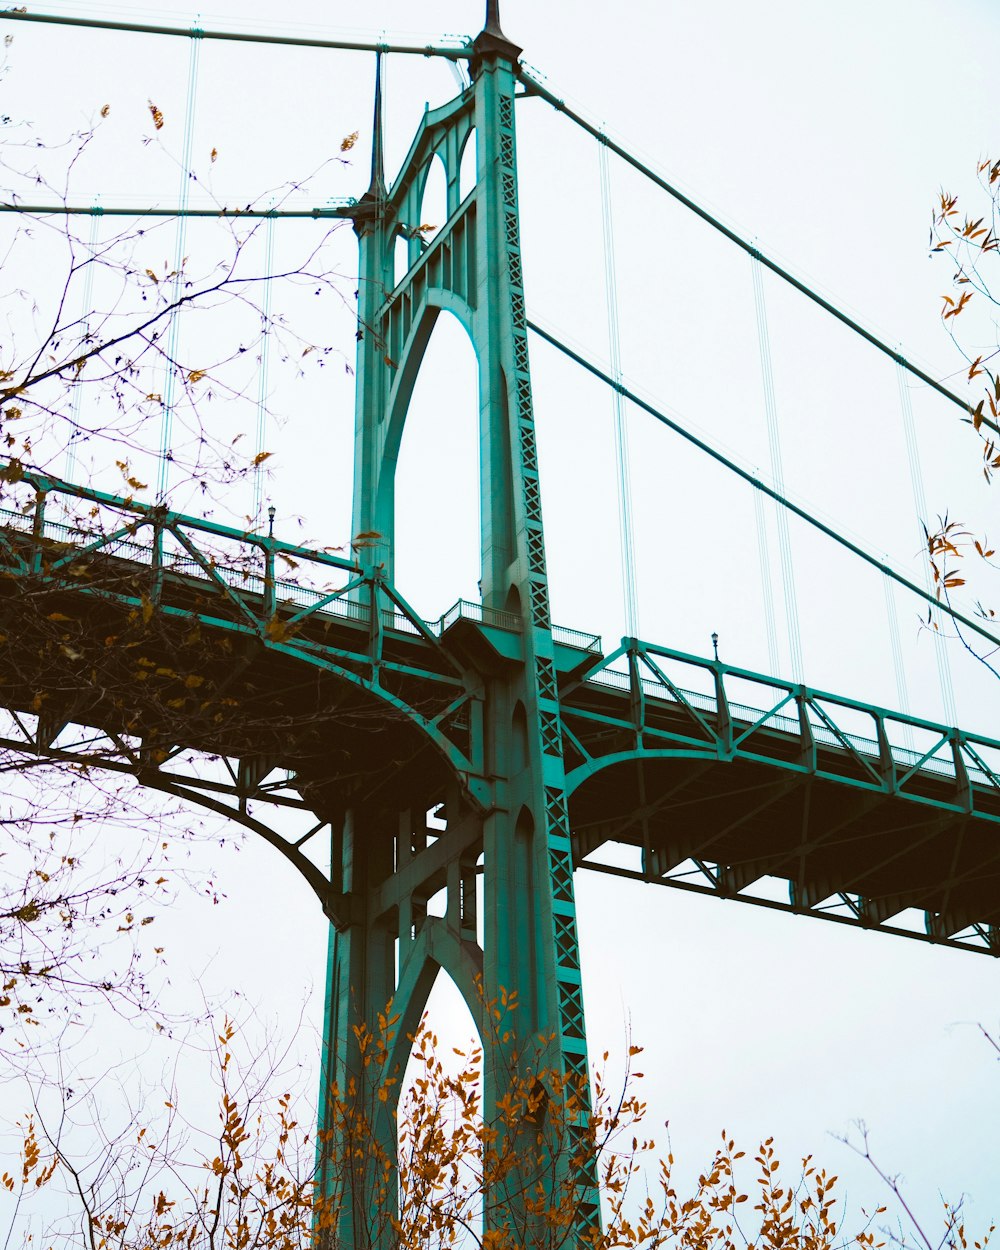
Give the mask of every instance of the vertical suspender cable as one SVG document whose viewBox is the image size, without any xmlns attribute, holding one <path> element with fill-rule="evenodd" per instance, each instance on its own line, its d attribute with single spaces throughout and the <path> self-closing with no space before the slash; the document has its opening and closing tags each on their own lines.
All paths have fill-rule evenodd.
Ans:
<svg viewBox="0 0 1000 1250">
<path fill-rule="evenodd" d="M 629 451 L 624 398 L 618 389 L 612 389 L 612 398 L 617 467 L 617 479 L 622 587 L 625 612 L 626 635 L 637 638 L 639 632 L 637 580 L 635 562 Z M 605 279 L 611 373 L 617 384 L 622 382 L 620 327 L 618 315 L 617 286 L 610 177 L 607 146 L 603 142 L 599 144 L 599 157 L 605 272 Z"/>
<path fill-rule="evenodd" d="M 177 220 L 174 272 L 171 291 L 171 302 L 176 305 L 183 293 L 186 232 L 186 219 L 184 212 L 188 204 L 193 152 L 193 142 L 201 32 L 197 28 L 191 31 L 184 133 L 181 164 L 181 177 L 178 201 L 181 213 Z M 169 466 L 172 455 L 172 432 L 176 385 L 176 367 L 179 339 L 180 312 L 176 309 L 171 317 L 167 338 L 166 380 L 164 385 L 157 495 L 160 501 L 165 500 L 169 484 Z"/>
<path fill-rule="evenodd" d="M 761 267 L 756 257 L 752 257 L 751 262 L 763 390 L 772 478 L 776 489 L 784 495 L 784 484 L 780 437 L 776 408 L 769 336 Z M 795 579 L 787 514 L 784 509 L 777 508 L 776 515 L 783 594 L 793 679 L 801 682 L 803 675 L 803 661 Z"/>
<path fill-rule="evenodd" d="M 894 671 L 898 709 L 907 717 L 910 713 L 909 694 L 900 642 L 899 624 L 894 583 L 883 573 L 882 578 Z M 912 728 L 908 725 L 896 726 L 896 731 L 902 735 L 904 745 L 913 749 L 913 739 Z M 889 558 L 887 553 L 885 559 L 887 564 Z"/>
<path fill-rule="evenodd" d="M 775 675 L 780 671 L 780 658 L 778 653 L 776 620 L 767 528 L 763 494 L 758 490 L 753 490 L 753 497 L 756 529 L 758 540 L 758 554 L 764 610 L 769 666 L 769 671 Z"/>
<path fill-rule="evenodd" d="M 909 387 L 903 368 L 897 364 L 896 368 L 904 434 L 907 450 L 914 506 L 919 523 L 927 524 L 929 520 L 921 465 Z M 957 725 L 957 715 L 947 642 L 940 629 L 932 629 L 944 719 L 951 725 Z M 928 591 L 933 591 L 930 569 L 925 558 L 923 566 L 925 584 Z M 919 550 L 923 551 L 926 546 L 926 537 L 921 527 L 919 535 Z"/>
<path fill-rule="evenodd" d="M 90 228 L 87 249 L 88 253 L 82 293 L 83 312 L 82 316 L 84 337 L 89 330 L 88 322 L 92 312 L 95 262 L 100 216 L 100 207 L 96 202 L 90 218 Z M 79 377 L 73 391 L 71 409 L 71 428 L 66 450 L 65 465 L 65 476 L 70 482 L 74 479 L 77 463 L 77 441 L 79 437 L 79 420 L 82 401 L 82 388 Z"/>
<path fill-rule="evenodd" d="M 262 323 L 258 378 L 259 382 L 258 393 L 256 439 L 256 452 L 254 460 L 254 473 L 253 516 L 255 525 L 262 524 L 263 494 L 263 457 L 267 423 L 268 373 L 270 335 L 271 289 L 270 275 L 274 272 L 274 217 L 267 217 L 265 224 L 265 271 L 266 277 L 263 288 L 261 315 Z"/>
</svg>

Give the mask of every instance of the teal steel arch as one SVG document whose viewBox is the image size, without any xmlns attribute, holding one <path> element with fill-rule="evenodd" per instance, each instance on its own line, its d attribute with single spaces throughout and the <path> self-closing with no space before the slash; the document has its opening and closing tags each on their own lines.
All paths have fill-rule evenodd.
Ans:
<svg viewBox="0 0 1000 1250">
<path fill-rule="evenodd" d="M 396 1000 L 399 1004 L 400 1016 L 394 1041 L 390 1050 L 389 1069 L 402 1071 L 409 1055 L 410 1038 L 416 1031 L 439 973 L 444 972 L 456 986 L 474 1021 L 480 1019 L 482 1007 L 483 953 L 474 933 L 467 930 L 463 933 L 446 917 L 428 917 L 421 927 L 418 938 L 413 943 L 399 974 Z"/>
<path fill-rule="evenodd" d="M 475 343 L 472 312 L 466 303 L 450 291 L 438 288 L 426 292 L 422 304 L 403 345 L 402 360 L 388 397 L 386 424 L 378 481 L 378 498 L 374 515 L 376 526 L 387 526 L 389 535 L 395 531 L 395 474 L 409 407 L 419 372 L 434 330 L 442 313 L 452 314 L 465 331 L 473 348 Z M 387 570 L 391 576 L 394 572 L 393 551 L 390 546 Z"/>
<path fill-rule="evenodd" d="M 712 750 L 678 746 L 658 749 L 646 747 L 636 747 L 604 756 L 595 761 L 590 761 L 568 773 L 566 781 L 567 794 L 572 796 L 579 787 L 602 771 L 633 765 L 640 762 L 646 764 L 662 761 L 674 762 L 679 760 L 708 761 L 718 760 L 718 753 Z"/>
</svg>

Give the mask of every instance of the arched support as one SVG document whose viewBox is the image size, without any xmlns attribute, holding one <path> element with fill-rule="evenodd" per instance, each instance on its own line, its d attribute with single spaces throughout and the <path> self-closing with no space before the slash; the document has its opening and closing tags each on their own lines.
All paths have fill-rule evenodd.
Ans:
<svg viewBox="0 0 1000 1250">
<path fill-rule="evenodd" d="M 329 878 L 304 855 L 297 845 L 289 842 L 268 825 L 250 815 L 206 794 L 197 792 L 179 783 L 170 783 L 163 776 L 152 771 L 143 771 L 137 778 L 145 786 L 194 804 L 237 823 L 254 833 L 280 853 L 299 873 L 317 896 L 330 923 L 337 929 L 346 927 L 350 917 L 350 901 L 343 895 L 333 890 Z"/>
<path fill-rule="evenodd" d="M 610 754 L 588 761 L 567 774 L 566 787 L 567 796 L 572 796 L 584 784 L 602 772 L 614 767 L 628 764 L 683 760 L 714 761 L 725 759 L 725 755 L 719 749 L 678 747 L 665 749 L 639 748 Z"/>
<path fill-rule="evenodd" d="M 331 1126 L 336 1127 L 338 1111 L 328 1101 L 320 1160 L 326 1192 L 336 1195 L 341 1211 L 340 1245 L 392 1245 L 392 1228 L 384 1216 L 395 1209 L 395 1177 L 389 1176 L 389 1191 L 378 1201 L 372 1200 L 387 1179 L 381 1160 L 394 1155 L 398 1130 L 396 1116 L 403 1078 L 415 1035 L 437 976 L 443 969 L 456 983 L 480 1031 L 482 1027 L 482 952 L 475 943 L 461 938 L 443 918 L 427 917 L 401 960 L 398 983 L 392 988 L 389 931 L 386 927 L 357 925 L 354 932 L 335 934 L 331 946 L 331 961 L 340 991 L 345 971 L 368 983 L 362 991 L 353 990 L 347 1002 L 339 992 L 329 1015 L 337 1021 L 344 1012 L 354 1029 L 368 1029 L 371 1040 L 367 1053 L 378 1057 L 368 1066 L 356 1032 L 338 1052 L 328 1040 L 325 1092 L 335 1086 L 341 1107 L 352 1098 L 359 1106 L 365 1126 L 355 1143 L 360 1150 L 349 1163 L 344 1142 L 329 1141 Z M 344 1180 L 348 1180 L 357 1200 L 348 1215 Z M 387 1040 L 387 1053 L 380 1050 Z"/>
<path fill-rule="evenodd" d="M 453 315 L 469 336 L 470 343 L 474 344 L 474 314 L 467 302 L 453 292 L 439 288 L 432 288 L 425 293 L 421 307 L 409 328 L 401 353 L 401 360 L 392 381 L 387 401 L 374 514 L 363 522 L 384 537 L 385 575 L 393 580 L 396 576 L 395 513 L 396 472 L 408 410 L 422 363 L 440 314 L 444 312 Z"/>
<path fill-rule="evenodd" d="M 449 927 L 446 918 L 428 917 L 401 962 L 399 980 L 393 1000 L 394 1013 L 400 1013 L 390 1055 L 389 1070 L 403 1072 L 409 1057 L 413 1037 L 425 1010 L 431 991 L 440 971 L 445 972 L 457 987 L 476 1025 L 481 1042 L 483 1038 L 482 1007 L 483 952 L 476 942 L 461 937 Z"/>
</svg>

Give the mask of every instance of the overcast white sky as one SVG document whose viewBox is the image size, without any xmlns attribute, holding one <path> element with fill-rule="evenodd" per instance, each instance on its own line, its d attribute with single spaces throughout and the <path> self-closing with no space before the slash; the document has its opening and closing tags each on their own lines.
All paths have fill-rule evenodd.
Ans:
<svg viewBox="0 0 1000 1250">
<path fill-rule="evenodd" d="M 979 157 L 997 149 L 995 79 L 1000 13 L 989 0 L 786 0 L 598 4 L 504 0 L 503 26 L 558 93 L 580 106 L 702 203 L 943 378 L 962 373 L 936 315 L 948 274 L 926 255 L 931 206 L 941 183 L 970 194 Z M 591 1050 L 621 1051 L 626 1020 L 644 1045 L 653 1124 L 666 1120 L 682 1166 L 696 1172 L 725 1126 L 748 1148 L 772 1133 L 787 1158 L 813 1153 L 846 1179 L 852 1207 L 876 1202 L 878 1184 L 830 1134 L 866 1119 L 884 1166 L 904 1175 L 920 1209 L 933 1221 L 937 1193 L 968 1193 L 975 1226 L 996 1214 L 1000 1077 L 975 1024 L 1000 1025 L 995 961 L 595 876 L 577 874 Z M 624 368 L 630 381 L 763 471 L 767 449 L 749 260 L 613 162 L 612 172 Z M 764 278 L 786 481 L 792 494 L 918 575 L 918 531 L 894 367 L 768 278 Z M 749 493 L 638 413 L 630 413 L 642 636 L 704 654 L 716 629 L 724 659 L 762 670 L 769 661 Z M 355 167 L 321 174 L 311 203 L 365 189 L 372 58 L 335 53 L 207 44 L 200 51 L 195 157 L 218 147 L 216 193 L 235 203 L 319 166 L 351 131 L 361 131 Z M 149 97 L 167 114 L 163 145 L 180 155 L 187 42 L 41 28 L 15 30 L 9 91 L 23 113 L 65 130 L 110 101 L 117 144 L 76 183 L 82 200 L 100 192 L 105 203 L 177 199 L 171 178 L 147 173 L 138 139 Z M 622 630 L 609 396 L 535 341 L 532 354 L 555 620 L 617 640 Z M 295 1020 L 304 995 L 309 1024 L 319 1026 L 325 928 L 309 892 L 261 846 L 214 852 L 227 902 L 164 919 L 177 983 L 199 976 L 209 994 L 238 989 L 266 1020 Z M 477 550 L 474 358 L 456 326 L 442 319 L 417 388 L 400 466 L 400 590 L 429 617 L 475 591 Z M 518 117 L 528 314 L 607 359 L 597 147 L 537 100 L 522 103 Z M 897 706 L 881 584 L 793 525 L 792 536 L 806 682 Z M 268 489 L 282 522 L 326 543 L 349 537 L 351 379 L 333 369 L 274 398 L 287 412 Z M 478 0 L 285 5 L 286 23 L 262 0 L 216 0 L 200 23 L 289 31 L 472 32 L 482 23 Z M 948 406 L 910 388 L 928 507 L 989 528 L 996 502 L 978 479 L 977 450 Z M 392 58 L 387 75 L 389 174 L 405 151 L 424 101 L 443 102 L 456 88 L 444 63 Z M 913 603 L 896 602 L 911 710 L 942 716 L 938 668 Z M 955 651 L 950 669 L 961 723 L 997 736 L 995 687 Z M 63 5 L 45 10 L 192 22 L 186 6 Z M 445 1029 L 466 1030 L 452 994 L 435 999 Z M 779 592 L 779 664 L 792 675 Z M 353 350 L 349 308 L 336 321 L 346 356 Z M 350 283 L 351 238 L 344 232 L 345 283 Z"/>
</svg>

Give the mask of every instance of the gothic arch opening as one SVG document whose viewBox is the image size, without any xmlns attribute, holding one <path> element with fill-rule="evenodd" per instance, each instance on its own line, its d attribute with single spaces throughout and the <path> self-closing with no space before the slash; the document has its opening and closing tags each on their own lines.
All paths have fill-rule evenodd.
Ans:
<svg viewBox="0 0 1000 1250">
<path fill-rule="evenodd" d="M 464 200 L 474 188 L 478 180 L 477 132 L 474 127 L 467 138 L 462 150 L 459 177 L 459 192 L 460 200 Z"/>
<path fill-rule="evenodd" d="M 469 1009 L 454 983 L 445 971 L 439 970 L 428 1000 L 425 1017 L 437 1041 L 432 1053 L 442 1064 L 447 1074 L 455 1078 L 468 1067 L 473 1053 L 479 1045 L 479 1035 Z M 423 1075 L 423 1065 L 415 1053 L 411 1053 L 402 1078 L 398 1107 L 397 1140 L 401 1163 L 404 1167 L 411 1147 L 406 1139 L 409 1101 L 414 1093 L 414 1082 Z M 482 1065 L 480 1061 L 477 1088 L 481 1108 L 483 1092 Z M 423 1095 L 420 1114 L 423 1119 L 427 1114 L 428 1097 Z M 459 1184 L 474 1180 L 471 1173 L 467 1175 L 460 1169 Z M 481 1223 L 469 1230 L 478 1236 L 482 1233 Z"/>
<path fill-rule="evenodd" d="M 515 707 L 512 719 L 511 752 L 511 775 L 515 776 L 528 764 L 528 736 L 526 711 L 522 702 L 518 701 Z"/>
<path fill-rule="evenodd" d="M 406 414 L 395 472 L 395 584 L 416 610 L 429 619 L 436 619 L 460 598 L 478 601 L 481 555 L 478 362 L 465 329 L 453 314 L 439 314 L 426 348 Z"/>
<path fill-rule="evenodd" d="M 410 266 L 409 256 L 410 252 L 410 242 L 405 234 L 401 233 L 396 236 L 393 253 L 393 280 L 394 286 L 399 284 L 406 275 Z"/>
<path fill-rule="evenodd" d="M 414 225 L 427 228 L 420 231 L 425 244 L 430 244 L 448 219 L 447 202 L 447 182 L 445 166 L 443 158 L 436 154 L 429 161 L 423 189 L 419 219 Z"/>
</svg>

